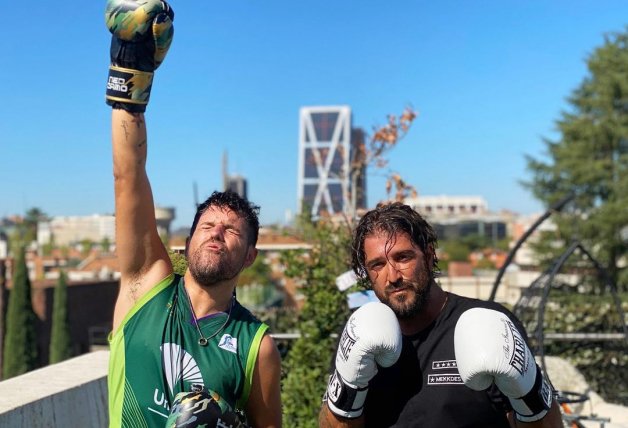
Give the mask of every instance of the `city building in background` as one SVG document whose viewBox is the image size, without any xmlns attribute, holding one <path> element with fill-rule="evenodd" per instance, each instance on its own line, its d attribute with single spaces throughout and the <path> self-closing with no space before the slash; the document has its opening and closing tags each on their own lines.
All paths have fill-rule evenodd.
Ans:
<svg viewBox="0 0 628 428">
<path fill-rule="evenodd" d="M 115 217 L 111 215 L 94 214 L 89 216 L 58 216 L 52 217 L 46 221 L 39 221 L 37 227 L 37 243 L 39 247 L 50 244 L 58 246 L 68 246 L 78 244 L 87 241 L 94 243 L 102 243 L 104 240 L 111 244 L 115 244 Z M 170 236 L 170 226 L 175 217 L 175 208 L 171 207 L 162 207 L 156 206 L 155 211 L 158 233 L 162 236 Z"/>
<path fill-rule="evenodd" d="M 516 253 L 514 263 L 519 266 L 529 268 L 535 268 L 538 264 L 537 256 L 532 248 L 534 243 L 538 242 L 542 235 L 546 233 L 556 233 L 557 227 L 551 217 L 542 222 L 526 240 Z M 518 241 L 539 218 L 541 214 L 535 214 L 518 216 L 513 223 L 511 238 L 513 244 Z"/>
<path fill-rule="evenodd" d="M 483 215 L 488 213 L 488 205 L 485 199 L 480 196 L 450 196 L 446 195 L 430 196 L 425 196 L 406 199 L 406 203 L 411 206 L 418 212 L 425 216 L 432 218 L 450 218 L 456 216 Z"/>
<path fill-rule="evenodd" d="M 7 234 L 0 230 L 0 261 L 4 259 L 8 258 L 9 252 L 9 240 Z"/>
<path fill-rule="evenodd" d="M 225 191 L 231 191 L 236 193 L 242 197 L 243 199 L 248 200 L 247 189 L 247 179 L 240 175 L 230 175 L 224 187 Z"/>
<path fill-rule="evenodd" d="M 39 221 L 37 229 L 37 243 L 41 246 L 54 242 L 55 245 L 64 246 L 75 244 L 83 241 L 100 242 L 106 239 L 111 242 L 115 242 L 115 217 L 112 215 L 105 215 L 96 214 L 89 216 L 58 216 L 50 218 L 48 221 Z"/>
<path fill-rule="evenodd" d="M 228 171 L 228 163 L 227 152 L 225 151 L 223 155 L 223 167 L 222 165 L 223 173 L 223 191 L 231 191 L 237 193 L 241 197 L 246 200 L 248 200 L 247 189 L 247 182 L 246 178 L 240 175 L 236 174 L 230 175 Z"/>
<path fill-rule="evenodd" d="M 155 206 L 155 214 L 158 233 L 161 238 L 170 237 L 170 227 L 172 222 L 175 218 L 175 207 L 163 207 Z"/>
<path fill-rule="evenodd" d="M 352 128 L 351 108 L 347 106 L 314 106 L 300 108 L 299 129 L 299 159 L 297 192 L 299 213 L 303 211 L 304 207 L 309 208 L 313 218 L 323 215 L 347 214 L 366 206 L 366 172 L 364 168 L 351 173 L 351 159 L 358 153 L 355 148 L 364 143 L 365 133 L 361 130 Z"/>
<path fill-rule="evenodd" d="M 488 210 L 488 205 L 484 198 L 477 196 L 453 196 L 441 195 L 439 196 L 422 196 L 411 198 L 406 198 L 405 203 L 411 206 L 431 223 L 435 229 L 439 240 L 447 240 L 460 238 L 473 235 L 483 236 L 494 242 L 501 240 L 507 237 L 509 233 L 509 226 L 513 220 L 513 213 L 505 212 L 493 213 Z"/>
<path fill-rule="evenodd" d="M 350 189 L 355 185 L 355 192 L 351 193 L 355 197 L 355 201 L 350 202 L 355 205 L 355 210 L 363 210 L 367 208 L 367 174 L 366 176 L 367 170 L 366 165 L 362 162 L 361 167 L 357 168 L 354 167 L 351 173 L 353 175 L 349 184 Z M 366 154 L 363 149 L 366 145 L 366 134 L 362 128 L 352 128 L 351 135 L 351 161 L 357 164 L 365 159 L 358 159 L 359 156 L 365 156 Z"/>
</svg>

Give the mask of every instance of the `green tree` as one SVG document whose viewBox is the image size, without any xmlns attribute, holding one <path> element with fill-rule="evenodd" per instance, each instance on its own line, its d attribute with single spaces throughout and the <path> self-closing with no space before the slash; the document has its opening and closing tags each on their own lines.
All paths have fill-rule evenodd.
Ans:
<svg viewBox="0 0 628 428">
<path fill-rule="evenodd" d="M 495 248 L 504 251 L 509 252 L 511 239 L 509 237 L 505 237 L 505 238 L 499 240 L 494 243 L 493 246 Z"/>
<path fill-rule="evenodd" d="M 54 249 L 57 248 L 55 241 L 55 235 L 51 233 L 50 239 L 49 241 L 41 246 L 41 252 L 43 256 L 47 256 L 47 257 L 52 255 Z"/>
<path fill-rule="evenodd" d="M 41 248 L 42 254 L 43 256 L 47 257 L 51 256 L 54 248 L 54 244 L 52 242 L 48 242 L 48 243 L 43 244 Z"/>
<path fill-rule="evenodd" d="M 474 251 L 483 249 L 491 247 L 492 242 L 489 238 L 483 235 L 477 234 L 471 234 L 461 238 L 460 241 L 468 247 L 470 251 Z"/>
<path fill-rule="evenodd" d="M 358 183 L 369 166 L 386 172 L 386 190 L 389 199 L 400 200 L 407 196 L 416 194 L 414 187 L 405 182 L 400 175 L 387 168 L 386 154 L 407 134 L 416 116 L 414 110 L 408 106 L 400 116 L 389 115 L 386 125 L 374 128 L 372 136 L 368 137 L 353 150 L 347 177 L 350 181 L 349 192 L 343 196 L 347 207 L 345 221 L 338 223 L 323 216 L 315 223 L 311 217 L 311 208 L 304 204 L 301 214 L 297 220 L 297 233 L 301 239 L 313 246 L 310 251 L 290 251 L 282 255 L 282 262 L 286 269 L 285 274 L 300 283 L 300 291 L 305 300 L 300 312 L 297 324 L 301 336 L 291 348 L 284 362 L 285 376 L 283 382 L 282 395 L 284 406 L 284 418 L 286 426 L 298 428 L 318 427 L 317 420 L 331 362 L 336 348 L 337 338 L 349 315 L 345 293 L 339 292 L 335 284 L 336 277 L 350 268 L 351 228 L 356 217 L 356 203 L 363 195 L 358 194 Z"/>
<path fill-rule="evenodd" d="M 283 296 L 277 290 L 277 286 L 272 276 L 272 272 L 271 267 L 267 264 L 263 255 L 259 253 L 253 264 L 249 267 L 242 271 L 238 281 L 238 299 L 246 306 L 252 308 L 260 308 L 274 304 L 278 300 Z"/>
<path fill-rule="evenodd" d="M 4 259 L 0 259 L 0 380 L 3 379 L 3 364 L 5 327 L 5 317 L 7 296 L 6 289 L 6 265 Z"/>
<path fill-rule="evenodd" d="M 168 253 L 173 266 L 173 271 L 177 274 L 182 276 L 185 274 L 188 265 L 186 257 L 183 254 L 177 253 L 171 250 L 168 250 Z"/>
<path fill-rule="evenodd" d="M 238 281 L 238 285 L 261 284 L 261 285 L 268 284 L 273 284 L 274 282 L 271 275 L 271 267 L 266 263 L 261 255 L 258 255 L 253 264 L 241 273 Z"/>
<path fill-rule="evenodd" d="M 303 214 L 298 223 L 300 237 L 314 247 L 307 253 L 300 251 L 290 251 L 283 256 L 282 262 L 286 268 L 286 275 L 296 279 L 301 285 L 300 290 L 304 297 L 305 302 L 299 315 L 298 326 L 301 336 L 293 345 L 284 363 L 286 375 L 283 384 L 284 421 L 286 426 L 297 428 L 317 428 L 317 417 L 326 384 L 325 380 L 329 370 L 336 344 L 335 334 L 339 332 L 346 321 L 349 313 L 344 294 L 338 291 L 335 284 L 336 277 L 348 269 L 349 263 L 350 236 L 348 228 L 331 224 L 323 220 L 316 223 L 310 221 L 308 214 Z"/>
<path fill-rule="evenodd" d="M 440 242 L 440 247 L 446 255 L 446 259 L 450 261 L 454 261 L 461 262 L 468 261 L 471 250 L 468 245 L 460 241 L 456 240 L 448 240 Z"/>
<path fill-rule="evenodd" d="M 31 285 L 26 264 L 25 251 L 23 247 L 18 251 L 13 273 L 12 289 L 9 296 L 6 323 L 6 333 L 4 346 L 3 367 L 3 374 L 5 379 L 22 374 L 35 368 L 37 364 L 37 343 L 35 330 L 36 326 L 36 316 L 32 308 L 31 295 Z"/>
<path fill-rule="evenodd" d="M 478 269 L 495 269 L 495 264 L 489 259 L 485 257 L 481 259 L 477 262 L 475 267 Z"/>
<path fill-rule="evenodd" d="M 47 221 L 47 216 L 40 208 L 34 207 L 28 210 L 25 215 L 21 230 L 22 239 L 25 245 L 27 245 L 31 242 L 37 240 L 37 228 L 39 221 Z"/>
<path fill-rule="evenodd" d="M 604 44 L 596 49 L 587 60 L 589 74 L 568 99 L 570 109 L 561 113 L 561 117 L 555 122 L 560 137 L 555 141 L 544 139 L 548 159 L 537 159 L 527 156 L 527 166 L 533 178 L 524 184 L 531 190 L 534 196 L 549 206 L 569 194 L 574 194 L 575 198 L 571 207 L 552 217 L 557 226 L 557 232 L 551 238 L 560 245 L 544 245 L 545 251 L 539 255 L 542 261 L 555 259 L 567 242 L 573 239 L 580 240 L 604 266 L 614 282 L 627 286 L 626 270 L 619 261 L 627 256 L 628 244 L 621 236 L 621 230 L 628 224 L 628 131 L 628 30 L 606 36 Z"/>
<path fill-rule="evenodd" d="M 94 242 L 91 240 L 86 238 L 86 239 L 81 240 L 81 256 L 86 257 L 90 255 L 91 251 L 94 246 Z"/>
<path fill-rule="evenodd" d="M 71 355 L 71 346 L 69 322 L 68 318 L 67 295 L 67 279 L 65 274 L 62 270 L 54 291 L 52 319 L 52 326 L 49 357 L 49 363 L 52 364 L 68 359 Z"/>
<path fill-rule="evenodd" d="M 69 258 L 70 252 L 70 248 L 66 245 L 60 247 L 61 256 L 66 259 Z"/>
<path fill-rule="evenodd" d="M 166 248 L 168 248 L 170 247 L 169 243 L 170 241 L 170 237 L 168 233 L 166 232 L 164 233 L 160 233 L 159 236 L 161 241 Z"/>
<path fill-rule="evenodd" d="M 100 246 L 103 252 L 107 253 L 110 251 L 111 247 L 111 243 L 110 239 L 106 236 L 101 240 L 100 245 Z"/>
</svg>

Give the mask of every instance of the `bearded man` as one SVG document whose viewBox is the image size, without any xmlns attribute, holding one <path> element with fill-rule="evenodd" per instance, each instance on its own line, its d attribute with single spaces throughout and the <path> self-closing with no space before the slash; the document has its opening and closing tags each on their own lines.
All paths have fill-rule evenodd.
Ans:
<svg viewBox="0 0 628 428">
<path fill-rule="evenodd" d="M 240 411 L 251 426 L 268 428 L 281 427 L 280 356 L 267 328 L 237 301 L 235 291 L 239 274 L 254 262 L 259 228 L 258 208 L 232 192 L 216 192 L 198 207 L 186 246 L 189 267 L 183 276 L 175 275 L 168 253 L 157 232 L 152 191 L 146 171 L 147 141 L 145 115 L 155 71 L 164 59 L 172 41 L 174 12 L 164 0 L 108 0 L 105 14 L 106 24 L 112 35 L 106 101 L 112 108 L 113 169 L 115 190 L 116 248 L 121 271 L 120 291 L 115 305 L 108 381 L 110 427 L 146 427 L 173 426 L 236 427 L 245 426 L 236 412 Z M 173 165 L 166 173 L 172 174 L 185 165 Z"/>
<path fill-rule="evenodd" d="M 442 290 L 435 280 L 438 269 L 436 252 L 437 238 L 433 228 L 411 207 L 398 202 L 380 206 L 364 215 L 355 229 L 353 240 L 353 269 L 358 277 L 369 283 L 380 302 L 368 303 L 351 315 L 341 336 L 319 419 L 320 427 L 403 427 L 442 428 L 470 427 L 485 428 L 536 427 L 562 427 L 559 411 L 550 390 L 526 343 L 525 331 L 518 320 L 500 304 L 462 297 Z"/>
</svg>

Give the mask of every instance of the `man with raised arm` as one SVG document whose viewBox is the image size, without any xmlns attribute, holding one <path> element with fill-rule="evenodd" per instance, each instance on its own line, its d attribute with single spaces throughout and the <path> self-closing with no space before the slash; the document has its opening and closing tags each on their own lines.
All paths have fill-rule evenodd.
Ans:
<svg viewBox="0 0 628 428">
<path fill-rule="evenodd" d="M 148 427 L 173 426 L 242 427 L 247 425 L 268 428 L 281 426 L 280 374 L 280 356 L 266 326 L 240 305 L 235 296 L 235 289 L 240 272 L 252 264 L 257 255 L 256 245 L 259 227 L 258 208 L 233 193 L 214 192 L 197 210 L 186 246 L 189 267 L 183 277 L 175 275 L 166 249 L 157 233 L 152 192 L 146 172 L 147 138 L 144 114 L 152 86 L 153 73 L 163 60 L 172 41 L 174 12 L 166 2 L 157 0 L 109 0 L 106 9 L 106 24 L 112 35 L 110 68 L 106 94 L 107 103 L 112 107 L 112 134 L 116 224 L 116 245 L 121 274 L 120 292 L 115 306 L 108 382 L 110 427 Z"/>
<path fill-rule="evenodd" d="M 369 282 L 380 302 L 366 304 L 351 315 L 341 336 L 332 373 L 319 417 L 319 425 L 324 428 L 334 427 L 499 428 L 562 428 L 560 413 L 549 386 L 526 344 L 525 332 L 520 322 L 500 304 L 467 298 L 443 291 L 435 281 L 437 237 L 431 226 L 410 206 L 394 203 L 379 206 L 362 217 L 354 233 L 352 264 L 357 276 Z"/>
</svg>

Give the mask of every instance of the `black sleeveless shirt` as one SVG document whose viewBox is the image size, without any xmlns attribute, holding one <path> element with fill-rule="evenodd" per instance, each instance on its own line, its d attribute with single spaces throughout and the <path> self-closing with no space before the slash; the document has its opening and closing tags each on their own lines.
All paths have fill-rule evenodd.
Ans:
<svg viewBox="0 0 628 428">
<path fill-rule="evenodd" d="M 510 428 L 506 415 L 511 409 L 508 399 L 494 386 L 485 391 L 477 392 L 465 386 L 458 372 L 454 352 L 454 331 L 457 320 L 465 310 L 475 307 L 483 307 L 493 309 L 507 314 L 526 338 L 525 330 L 521 324 L 507 309 L 496 303 L 467 298 L 449 293 L 448 301 L 440 314 L 434 322 L 424 330 L 413 336 L 404 336 L 401 356 L 396 364 L 388 368 L 378 367 L 378 374 L 370 381 L 365 406 L 365 425 L 369 428 L 381 428 L 385 427 L 450 428 L 474 427 L 481 428 Z"/>
</svg>

